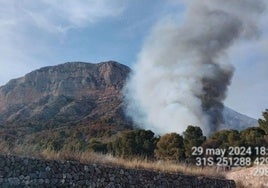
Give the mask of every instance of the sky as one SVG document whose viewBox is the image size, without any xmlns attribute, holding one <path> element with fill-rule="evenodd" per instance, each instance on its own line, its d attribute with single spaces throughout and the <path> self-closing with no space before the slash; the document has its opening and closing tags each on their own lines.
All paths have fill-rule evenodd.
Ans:
<svg viewBox="0 0 268 188">
<path fill-rule="evenodd" d="M 62 1 L 58 0 L 23 0 L 19 1 L 15 0 L 0 0 L 0 85 L 4 85 L 11 79 L 23 76 L 29 72 L 42 67 L 54 65 L 72 61 L 82 61 L 96 63 L 109 60 L 114 60 L 131 67 L 134 65 L 146 39 L 155 25 L 161 20 L 166 17 L 172 16 L 178 19 L 178 23 L 183 22 L 187 6 L 183 0 L 148 0 L 144 1 L 122 0 L 66 0 Z M 268 14 L 264 11 L 262 16 L 258 22 L 260 23 L 259 36 L 249 41 L 242 41 L 233 45 L 231 49 L 227 52 L 228 60 L 235 66 L 235 73 L 232 80 L 225 103 L 228 106 L 239 112 L 255 118 L 260 118 L 262 113 L 268 106 L 268 61 Z"/>
</svg>

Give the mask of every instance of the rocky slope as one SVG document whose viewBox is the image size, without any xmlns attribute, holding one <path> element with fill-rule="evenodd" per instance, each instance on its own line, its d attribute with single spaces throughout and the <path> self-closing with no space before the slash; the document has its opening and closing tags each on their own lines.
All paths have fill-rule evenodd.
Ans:
<svg viewBox="0 0 268 188">
<path fill-rule="evenodd" d="M 95 64 L 78 62 L 67 63 L 55 66 L 47 67 L 34 71 L 20 78 L 9 81 L 6 85 L 0 87 L 0 128 L 0 135 L 4 132 L 6 133 L 11 131 L 13 136 L 39 132 L 43 130 L 54 130 L 63 127 L 70 129 L 74 124 L 76 127 L 85 127 L 93 129 L 105 129 L 110 126 L 114 125 L 113 129 L 117 130 L 129 128 L 131 126 L 123 114 L 123 107 L 121 91 L 127 76 L 130 71 L 128 67 L 113 61 Z"/>
<path fill-rule="evenodd" d="M 246 128 L 249 127 L 257 126 L 258 124 L 257 120 L 242 114 L 235 111 L 230 108 L 226 107 L 225 107 L 223 111 L 223 116 L 225 120 L 225 128 L 230 129 L 232 129 L 241 130 Z"/>
</svg>

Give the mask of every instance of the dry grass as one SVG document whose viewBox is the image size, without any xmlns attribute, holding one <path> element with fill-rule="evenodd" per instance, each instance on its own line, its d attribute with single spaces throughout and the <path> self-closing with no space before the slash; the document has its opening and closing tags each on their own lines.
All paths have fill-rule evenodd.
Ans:
<svg viewBox="0 0 268 188">
<path fill-rule="evenodd" d="M 237 187 L 242 188 L 263 188 L 268 187 L 268 164 L 264 165 L 255 166 L 248 168 L 239 168 L 230 172 L 226 173 L 226 178 L 235 180 Z"/>
<path fill-rule="evenodd" d="M 248 168 L 243 167 L 239 168 L 235 168 L 228 172 L 217 172 L 215 167 L 204 167 L 204 168 L 193 166 L 188 166 L 183 163 L 177 163 L 170 161 L 155 161 L 149 160 L 145 158 L 129 158 L 129 159 L 114 157 L 108 154 L 101 154 L 90 152 L 78 152 L 62 151 L 58 152 L 52 151 L 47 150 L 39 151 L 34 147 L 30 146 L 20 146 L 16 147 L 11 150 L 6 145 L 0 144 L 0 149 L 1 153 L 8 154 L 8 153 L 22 156 L 26 156 L 33 157 L 50 160 L 60 160 L 77 161 L 82 163 L 93 164 L 101 164 L 103 165 L 121 167 L 135 169 L 145 169 L 154 171 L 158 171 L 172 173 L 178 173 L 187 175 L 191 175 L 213 177 L 230 179 L 235 180 L 237 188 L 261 188 L 268 187 L 268 165 L 260 166 L 266 173 L 262 175 L 258 174 L 253 175 L 257 167 L 255 166 Z"/>
<path fill-rule="evenodd" d="M 19 145 L 10 147 L 9 145 L 4 142 L 0 142 L 0 154 L 9 154 L 22 156 L 29 157 L 39 157 L 41 156 L 36 147 L 32 145 Z"/>
<path fill-rule="evenodd" d="M 102 154 L 90 152 L 78 152 L 62 151 L 58 152 L 46 150 L 40 151 L 33 146 L 28 146 L 30 145 L 25 146 L 21 145 L 10 149 L 8 146 L 0 144 L 0 153 L 5 154 L 10 154 L 29 157 L 33 157 L 42 159 L 53 160 L 60 160 L 77 161 L 82 163 L 95 164 L 100 164 L 110 166 L 117 166 L 126 168 L 137 169 L 145 169 L 155 171 L 159 171 L 173 173 L 177 173 L 189 175 L 205 176 L 223 178 L 226 176 L 223 172 L 217 172 L 215 168 L 211 167 L 205 167 L 203 168 L 192 165 L 187 165 L 183 163 L 177 163 L 170 161 L 155 161 L 149 160 L 145 158 L 129 158 L 129 159 L 114 157 L 108 154 Z"/>
<path fill-rule="evenodd" d="M 203 168 L 191 165 L 187 165 L 183 163 L 177 163 L 169 161 L 155 161 L 149 160 L 145 158 L 133 158 L 129 159 L 114 157 L 108 154 L 101 154 L 89 152 L 77 152 L 73 153 L 69 152 L 54 152 L 45 150 L 41 154 L 42 158 L 52 160 L 67 160 L 78 161 L 82 163 L 100 164 L 112 166 L 118 166 L 126 168 L 137 169 L 145 169 L 155 171 L 159 171 L 173 173 L 178 173 L 190 175 L 207 176 L 213 177 L 224 178 L 225 176 L 223 172 L 217 172 L 215 168 L 211 167 L 205 167 Z"/>
</svg>

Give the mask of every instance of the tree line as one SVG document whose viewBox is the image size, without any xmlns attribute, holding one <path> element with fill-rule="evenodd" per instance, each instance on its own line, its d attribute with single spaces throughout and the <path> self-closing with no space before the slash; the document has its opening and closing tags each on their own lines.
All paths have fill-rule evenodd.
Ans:
<svg viewBox="0 0 268 188">
<path fill-rule="evenodd" d="M 190 124 L 182 134 L 173 132 L 159 136 L 155 135 L 155 133 L 149 130 L 138 129 L 119 132 L 120 135 L 111 139 L 102 140 L 97 138 L 86 140 L 83 132 L 79 132 L 67 134 L 66 132 L 60 132 L 58 136 L 52 137 L 49 141 L 39 142 L 41 148 L 57 151 L 63 150 L 75 152 L 80 151 L 92 151 L 106 154 L 108 153 L 118 157 L 128 158 L 133 157 L 142 157 L 154 160 L 169 160 L 185 162 L 195 162 L 195 155 L 193 155 L 193 147 L 202 147 L 204 151 L 207 148 L 215 148 L 242 147 L 250 148 L 261 147 L 268 147 L 268 108 L 263 114 L 263 118 L 258 120 L 258 127 L 250 127 L 240 131 L 232 129 L 230 130 L 221 130 L 208 136 L 204 136 L 201 128 Z M 252 153 L 248 154 L 250 158 L 256 158 L 257 155 L 256 150 L 252 149 Z M 70 139 L 66 141 L 66 137 Z M 205 155 L 201 157 L 206 157 Z"/>
<path fill-rule="evenodd" d="M 124 157 L 145 157 L 153 159 L 184 161 L 194 161 L 196 156 L 193 156 L 193 147 L 212 148 L 242 147 L 242 146 L 247 148 L 264 147 L 268 146 L 268 108 L 263 114 L 263 119 L 259 119 L 258 122 L 259 126 L 255 127 L 250 127 L 240 131 L 232 129 L 230 130 L 220 130 L 207 137 L 203 135 L 202 129 L 197 126 L 189 125 L 183 134 L 173 133 L 169 133 L 161 136 L 157 136 L 150 130 L 145 130 L 141 129 L 122 132 L 120 136 L 113 141 L 105 144 L 97 141 L 91 146 L 92 150 L 97 152 L 110 153 L 115 156 Z M 255 158 L 256 156 L 255 150 L 252 149 L 252 153 L 248 154 L 250 158 Z"/>
</svg>

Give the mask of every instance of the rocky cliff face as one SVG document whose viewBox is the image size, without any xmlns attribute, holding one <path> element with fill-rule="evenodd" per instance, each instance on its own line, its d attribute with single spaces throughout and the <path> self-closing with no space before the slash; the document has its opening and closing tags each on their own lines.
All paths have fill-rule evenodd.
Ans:
<svg viewBox="0 0 268 188">
<path fill-rule="evenodd" d="M 1 128 L 20 127 L 33 131 L 39 130 L 52 129 L 68 125 L 91 125 L 97 120 L 108 123 L 116 122 L 122 128 L 130 126 L 123 113 L 122 95 L 120 93 L 130 70 L 128 67 L 113 61 L 95 64 L 79 62 L 66 63 L 56 66 L 42 68 L 25 75 L 24 77 L 12 80 L 0 88 L 0 124 Z"/>
</svg>

